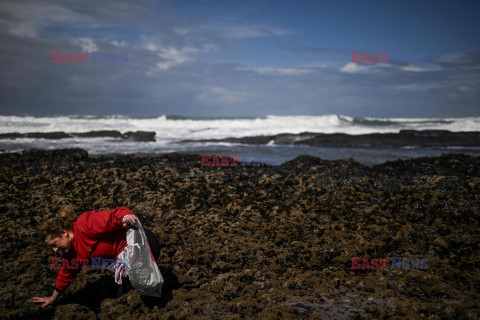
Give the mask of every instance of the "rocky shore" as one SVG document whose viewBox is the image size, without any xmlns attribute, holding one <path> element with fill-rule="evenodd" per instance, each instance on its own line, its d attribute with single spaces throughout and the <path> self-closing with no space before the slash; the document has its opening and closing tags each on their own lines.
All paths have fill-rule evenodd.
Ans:
<svg viewBox="0 0 480 320">
<path fill-rule="evenodd" d="M 480 315 L 479 227 L 480 217 L 480 157 L 452 154 L 434 158 L 417 158 L 368 167 L 351 160 L 328 161 L 304 155 L 276 167 L 201 167 L 201 155 L 169 154 L 152 157 L 141 157 L 132 155 L 91 157 L 82 149 L 65 149 L 49 151 L 32 149 L 21 153 L 0 154 L 0 313 L 6 319 L 361 319 L 478 319 Z M 158 300 L 141 296 L 134 290 L 116 299 L 116 285 L 110 277 L 95 270 L 85 270 L 58 300 L 56 306 L 43 309 L 32 301 L 33 296 L 48 296 L 52 293 L 57 271 L 51 269 L 50 260 L 53 253 L 36 234 L 40 224 L 58 213 L 65 205 L 73 205 L 78 213 L 98 209 L 110 209 L 121 206 L 129 207 L 160 239 L 162 249 L 158 264 L 165 278 L 164 295 Z M 370 260 L 397 257 L 409 259 L 428 259 L 428 269 L 351 269 L 354 256 Z"/>
</svg>

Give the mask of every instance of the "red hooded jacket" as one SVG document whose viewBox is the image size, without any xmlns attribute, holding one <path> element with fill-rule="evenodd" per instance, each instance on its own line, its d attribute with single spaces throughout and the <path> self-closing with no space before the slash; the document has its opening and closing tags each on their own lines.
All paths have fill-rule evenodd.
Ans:
<svg viewBox="0 0 480 320">
<path fill-rule="evenodd" d="M 118 255 L 122 252 L 127 245 L 126 238 L 127 229 L 123 227 L 122 223 L 114 217 L 122 219 L 127 215 L 135 215 L 132 211 L 125 207 L 120 207 L 113 210 L 109 210 L 103 211 L 95 210 L 81 214 L 73 224 L 74 237 L 71 248 L 68 252 L 64 254 L 63 258 L 69 260 L 75 258 L 78 260 L 87 259 L 90 265 L 91 258 L 116 259 Z M 62 267 L 56 279 L 56 291 L 61 292 L 67 288 L 75 279 L 78 273 L 82 269 L 78 268 L 70 269 Z"/>
</svg>

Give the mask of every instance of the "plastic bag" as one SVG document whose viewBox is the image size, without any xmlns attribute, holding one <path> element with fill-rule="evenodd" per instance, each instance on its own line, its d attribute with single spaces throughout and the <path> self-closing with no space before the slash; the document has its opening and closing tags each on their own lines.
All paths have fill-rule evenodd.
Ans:
<svg viewBox="0 0 480 320">
<path fill-rule="evenodd" d="M 150 250 L 144 230 L 137 216 L 135 224 L 137 227 L 137 231 L 131 228 L 127 230 L 126 238 L 127 242 L 127 247 L 118 255 L 117 259 L 128 259 L 127 275 L 133 287 L 143 294 L 149 296 L 161 297 L 161 291 L 164 280 L 158 267 L 151 257 Z"/>
</svg>

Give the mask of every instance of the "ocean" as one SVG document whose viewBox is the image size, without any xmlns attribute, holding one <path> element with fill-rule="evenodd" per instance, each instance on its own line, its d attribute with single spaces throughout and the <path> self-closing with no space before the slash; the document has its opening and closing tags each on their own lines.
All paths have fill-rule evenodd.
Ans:
<svg viewBox="0 0 480 320">
<path fill-rule="evenodd" d="M 480 148 L 471 147 L 423 148 L 408 146 L 400 148 L 330 148 L 301 145 L 276 145 L 271 141 L 262 145 L 222 142 L 184 142 L 183 140 L 195 140 L 216 139 L 274 135 L 283 133 L 298 134 L 303 132 L 324 133 L 342 133 L 353 135 L 376 133 L 397 133 L 401 130 L 448 130 L 453 132 L 470 131 L 480 132 L 480 117 L 450 118 L 393 118 L 353 117 L 332 114 L 316 116 L 276 116 L 229 118 L 199 118 L 176 116 L 159 116 L 137 117 L 119 115 L 103 116 L 54 115 L 48 116 L 32 116 L 28 115 L 0 116 L 0 134 L 12 133 L 51 132 L 77 133 L 102 130 L 116 130 L 122 133 L 129 131 L 152 131 L 156 133 L 154 141 L 135 141 L 111 137 L 47 139 L 41 138 L 0 138 L 0 153 L 17 152 L 32 148 L 43 149 L 72 148 L 83 148 L 91 156 L 125 154 L 150 155 L 173 152 L 238 156 L 241 161 L 255 161 L 274 165 L 278 165 L 301 155 L 310 155 L 329 160 L 352 158 L 365 165 L 379 164 L 387 161 L 425 156 L 436 156 L 446 153 L 459 153 L 480 156 Z"/>
</svg>

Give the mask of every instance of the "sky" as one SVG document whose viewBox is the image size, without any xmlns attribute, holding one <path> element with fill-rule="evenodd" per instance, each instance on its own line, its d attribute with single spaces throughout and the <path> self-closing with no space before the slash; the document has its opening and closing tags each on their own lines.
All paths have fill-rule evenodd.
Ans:
<svg viewBox="0 0 480 320">
<path fill-rule="evenodd" d="M 268 115 L 315 115 L 336 114 L 357 117 L 457 117 L 480 116 L 480 2 L 476 0 L 452 1 L 437 0 L 325 1 L 229 1 L 138 1 L 41 1 L 2 0 L 0 4 L 0 115 L 118 115 L 141 116 L 178 115 L 190 117 L 258 117 Z M 72 60 L 72 53 L 88 53 L 87 63 L 53 63 L 52 51 L 61 52 L 59 62 L 64 52 Z M 390 62 L 370 62 L 373 53 L 389 53 Z M 369 57 L 361 63 L 352 63 L 352 51 L 359 51 Z M 126 59 L 110 60 L 108 54 Z"/>
</svg>

